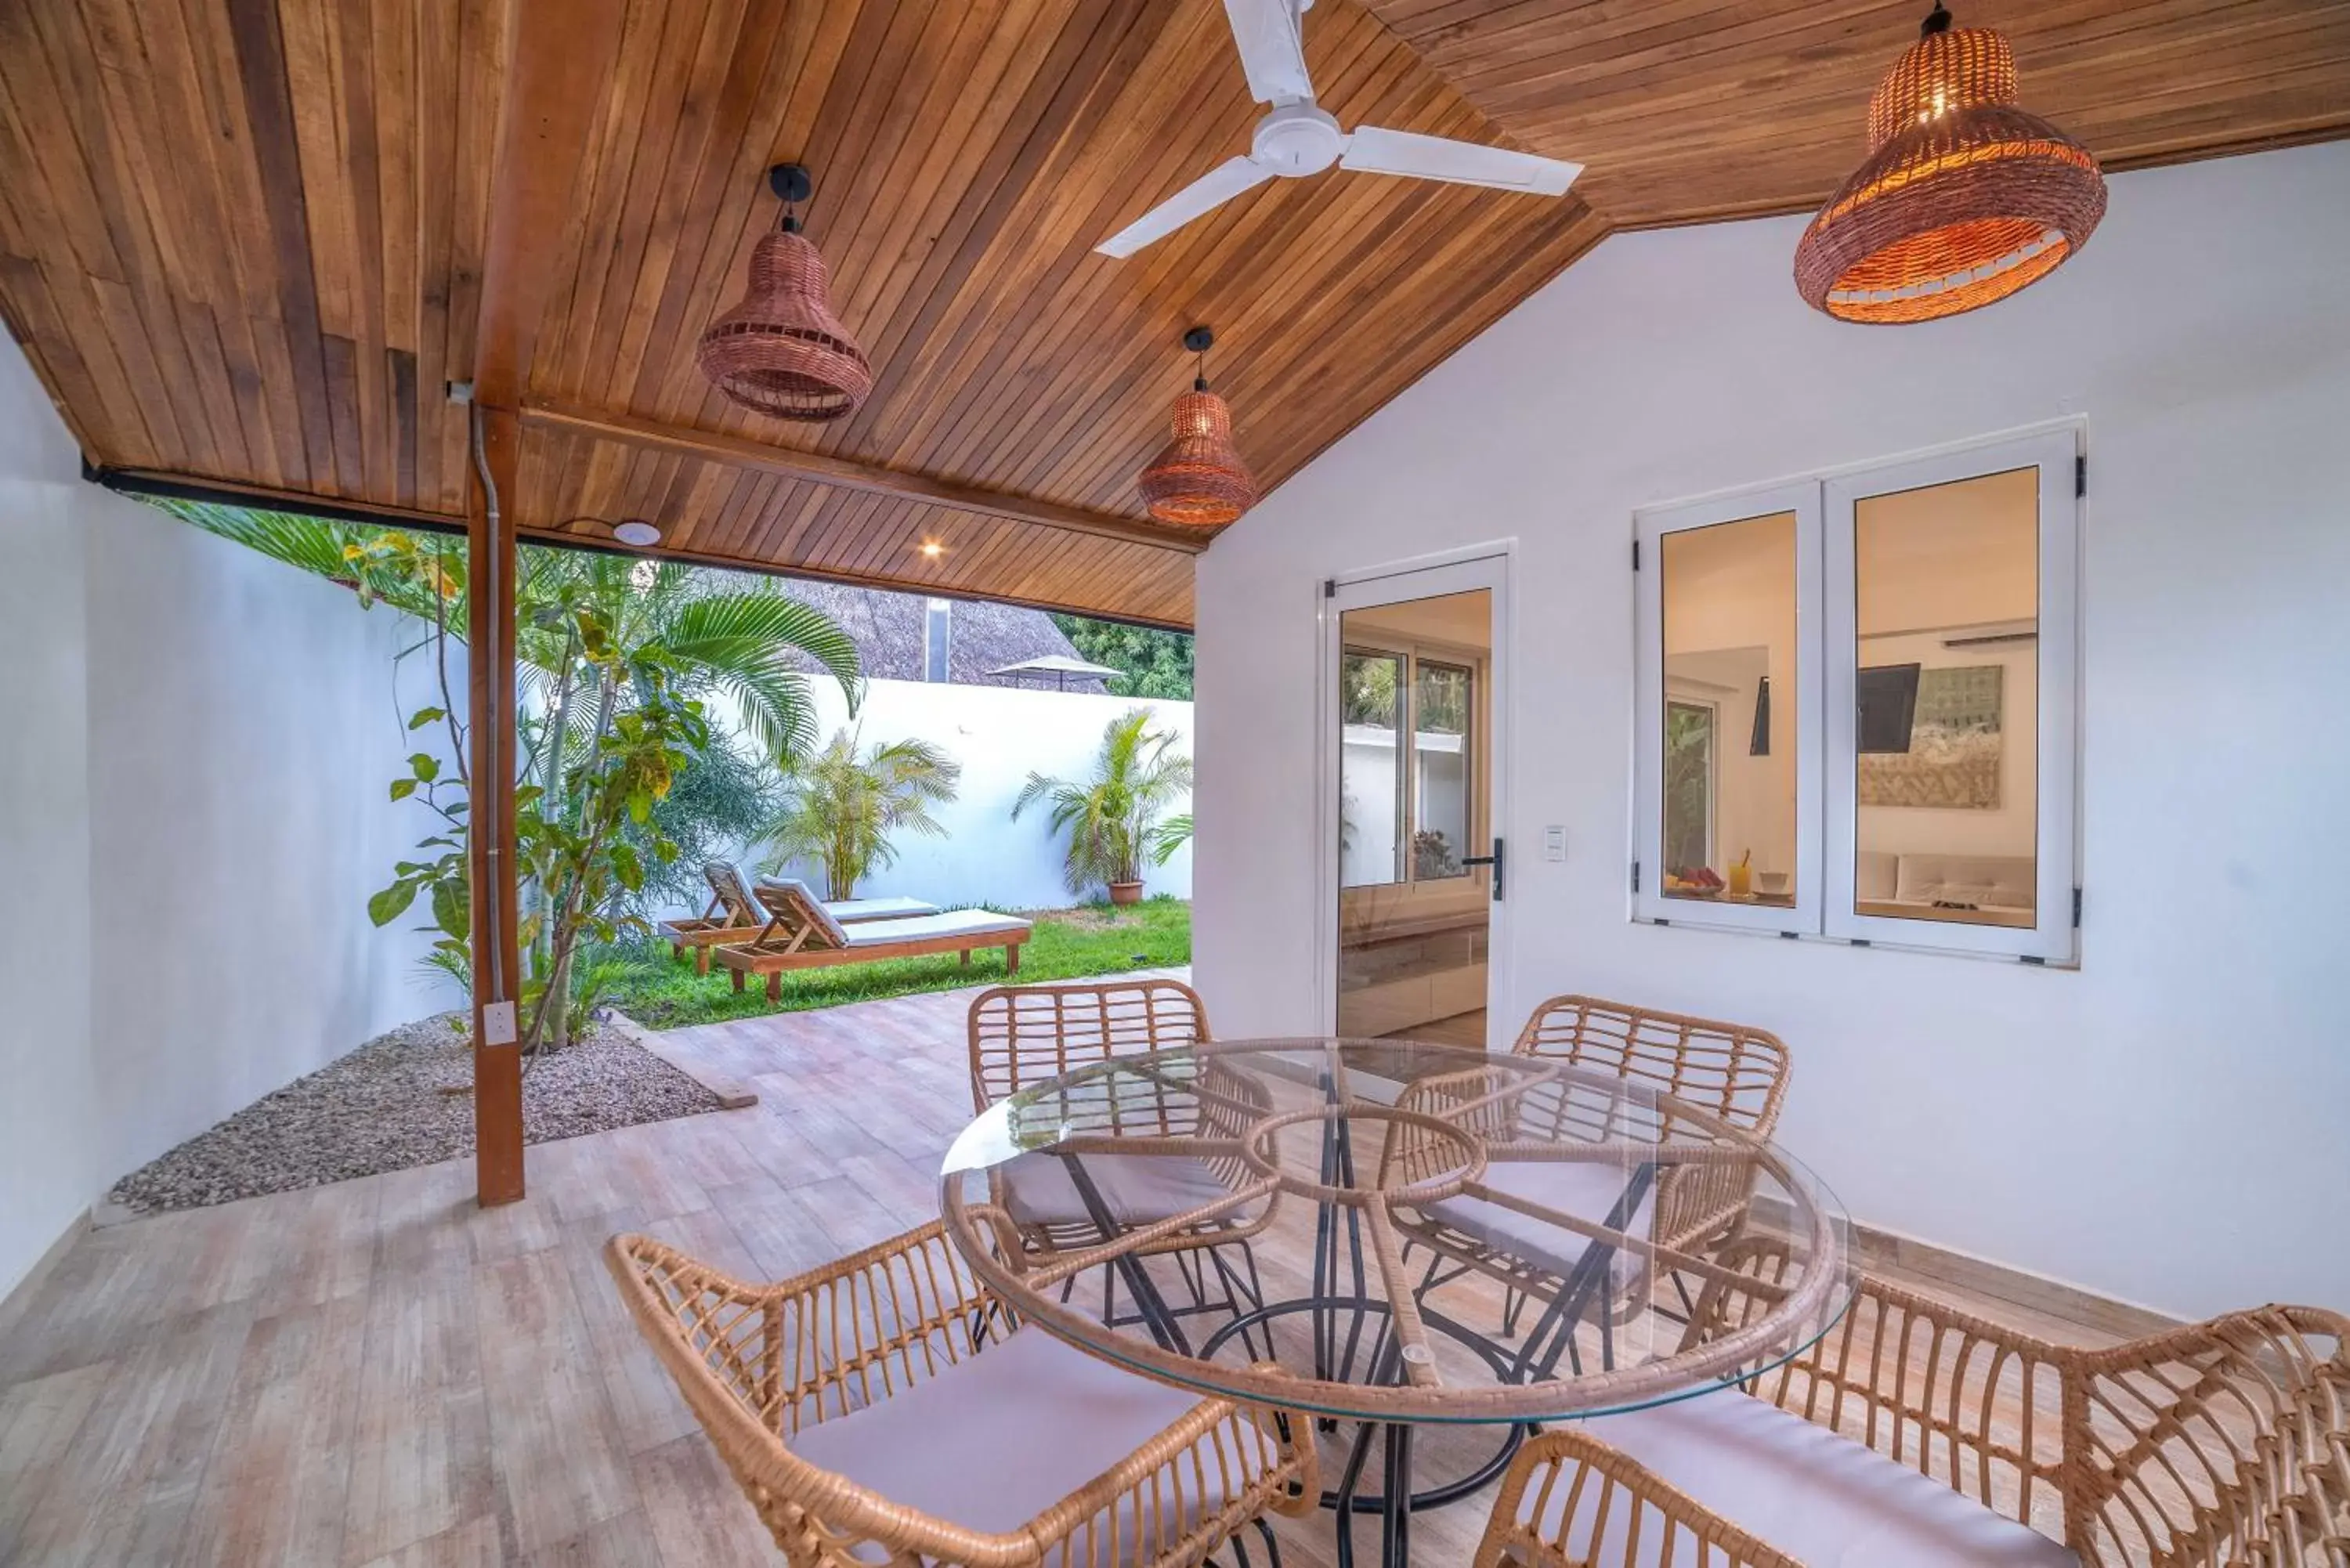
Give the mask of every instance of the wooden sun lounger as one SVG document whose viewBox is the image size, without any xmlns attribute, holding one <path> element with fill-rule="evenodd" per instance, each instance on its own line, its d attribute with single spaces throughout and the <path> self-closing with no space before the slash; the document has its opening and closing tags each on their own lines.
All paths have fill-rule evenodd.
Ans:
<svg viewBox="0 0 2350 1568">
<path fill-rule="evenodd" d="M 738 867 L 728 861 L 711 861 L 703 866 L 703 874 L 712 891 L 712 900 L 699 917 L 671 919 L 657 925 L 658 935 L 671 944 L 673 955 L 681 959 L 689 949 L 694 951 L 697 973 L 709 973 L 711 949 L 754 940 L 767 926 L 769 917 L 754 899 Z M 940 907 L 913 898 L 891 897 L 824 902 L 823 907 L 837 923 L 845 924 L 939 914 Z"/>
<path fill-rule="evenodd" d="M 966 966 L 976 950 L 1000 948 L 1006 951 L 1006 973 L 1017 974 L 1021 947 L 1034 930 L 1030 920 L 981 909 L 962 909 L 902 919 L 876 919 L 847 925 L 836 919 L 802 883 L 764 880 L 754 892 L 771 918 L 754 941 L 715 949 L 717 962 L 732 971 L 733 990 L 743 991 L 746 975 L 764 975 L 768 1000 L 780 1001 L 782 971 L 957 951 Z"/>
</svg>

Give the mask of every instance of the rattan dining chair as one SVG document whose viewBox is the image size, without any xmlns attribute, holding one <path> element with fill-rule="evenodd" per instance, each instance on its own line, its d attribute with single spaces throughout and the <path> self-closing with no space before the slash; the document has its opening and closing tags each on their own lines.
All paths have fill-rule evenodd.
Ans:
<svg viewBox="0 0 2350 1568">
<path fill-rule="evenodd" d="M 1266 1512 L 1305 1513 L 1319 1506 L 1320 1486 L 1308 1426 L 1300 1418 L 1193 1396 L 1135 1375 L 1021 1323 L 971 1272 L 935 1221 L 785 1282 L 747 1285 L 643 1235 L 614 1236 L 605 1254 L 630 1314 L 793 1568 L 962 1565 L 965 1568 L 1192 1568 L 1253 1524 L 1278 1562 Z"/>
<path fill-rule="evenodd" d="M 1205 1005 L 1192 988 L 1172 980 L 1149 978 L 1103 982 L 993 988 L 973 1000 L 969 1014 L 970 1067 L 974 1109 L 982 1111 L 1014 1094 L 1117 1058 L 1185 1048 L 1211 1039 Z M 1236 1136 L 1245 1124 L 1271 1113 L 1270 1096 L 1253 1076 L 1220 1070 L 1211 1060 L 1202 1064 L 1191 1091 L 1161 1093 L 1139 1080 L 1106 1086 L 1098 1102 L 1078 1102 L 1077 1114 L 1115 1123 L 1119 1133 L 1182 1137 L 1200 1133 Z M 1248 1179 L 1239 1157 L 1124 1155 L 1088 1161 L 1088 1172 L 1118 1222 L 1139 1226 L 1204 1207 Z M 1036 1257 L 1099 1242 L 1100 1233 L 1064 1162 L 1041 1152 L 1001 1172 L 996 1199 L 1018 1224 L 1024 1247 Z M 1139 1249 L 1143 1255 L 1177 1255 L 1196 1304 L 1232 1307 L 1237 1295 L 1261 1295 L 1246 1242 L 1272 1221 L 1276 1199 L 1247 1211 L 1182 1229 Z M 1211 1289 L 1195 1252 L 1206 1257 L 1222 1282 L 1222 1295 Z"/>
<path fill-rule="evenodd" d="M 1504 1476 L 1475 1568 L 1797 1568 L 1898 1563 L 1909 1568 L 2341 1568 L 2350 1562 L 2350 1317 L 2310 1307 L 2262 1306 L 2101 1349 L 2060 1345 L 1991 1323 L 1903 1287 L 1865 1279 L 1849 1312 L 1816 1345 L 1731 1389 L 1546 1433 L 1525 1444 Z M 1699 1340 L 1733 1326 L 1762 1298 L 1752 1289 L 1717 1281 L 1707 1287 L 1687 1334 Z M 1724 1257 L 1766 1291 L 1785 1260 L 1773 1243 L 1748 1238 Z"/>
<path fill-rule="evenodd" d="M 1774 1128 L 1787 1086 L 1790 1057 L 1779 1037 L 1757 1027 L 1658 1011 L 1579 995 L 1562 995 L 1536 1006 L 1513 1046 L 1513 1054 L 1564 1063 L 1690 1106 L 1743 1132 L 1766 1139 Z M 1512 1334 L 1527 1299 L 1548 1301 L 1585 1253 L 1584 1238 L 1505 1204 L 1464 1195 L 1398 1217 L 1398 1228 L 1410 1243 L 1434 1253 L 1423 1293 L 1474 1272 L 1503 1286 L 1503 1332 Z M 1660 1247 L 1684 1251 L 1721 1242 L 1742 1227 L 1751 1196 L 1751 1172 L 1730 1163 L 1669 1168 L 1657 1174 L 1654 1191 L 1628 1219 Z M 1552 1087 L 1470 1111 L 1469 1128 L 1492 1144 L 1555 1142 L 1600 1135 L 1591 1117 L 1611 1114 L 1582 1095 Z M 1473 1069 L 1410 1085 L 1399 1106 L 1444 1116 L 1456 1106 L 1490 1100 L 1504 1078 L 1492 1069 Z M 1482 1184 L 1504 1195 L 1547 1207 L 1567 1196 L 1555 1166 L 1496 1161 Z M 1624 1189 L 1623 1173 L 1595 1166 L 1581 1169 L 1583 1219 L 1600 1220 Z M 1612 1264 L 1621 1296 L 1645 1294 L 1648 1277 L 1620 1255 Z M 1405 1181 L 1423 1175 L 1410 1165 L 1419 1151 L 1406 1138 L 1390 1150 Z M 1669 1137 L 1676 1132 L 1669 1117 L 1648 1132 Z"/>
</svg>

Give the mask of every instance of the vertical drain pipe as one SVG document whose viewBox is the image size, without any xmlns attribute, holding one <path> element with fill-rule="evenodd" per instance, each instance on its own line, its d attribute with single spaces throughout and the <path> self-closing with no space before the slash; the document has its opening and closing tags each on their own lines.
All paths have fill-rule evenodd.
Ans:
<svg viewBox="0 0 2350 1568">
<path fill-rule="evenodd" d="M 486 461 L 484 417 L 478 401 L 468 407 L 473 456 L 484 498 L 487 532 L 492 547 L 486 552 L 487 584 L 472 586 L 473 591 L 488 591 L 493 597 L 505 589 L 498 576 L 500 514 L 500 495 Z M 484 851 L 491 875 L 488 888 L 477 891 L 489 895 L 487 954 L 490 1000 L 493 1004 L 509 1001 L 503 967 L 502 906 L 506 885 L 498 835 L 493 826 Z M 476 716 L 475 725 L 485 725 L 485 758 L 495 764 L 488 773 L 494 779 L 507 767 L 503 698 L 494 679 L 482 683 L 487 694 L 486 713 Z M 469 832 L 483 832 L 483 813 L 471 811 Z M 469 659 L 482 656 L 484 650 L 468 649 Z M 488 650 L 494 662 L 498 650 Z M 476 951 L 476 963 L 484 956 Z"/>
</svg>

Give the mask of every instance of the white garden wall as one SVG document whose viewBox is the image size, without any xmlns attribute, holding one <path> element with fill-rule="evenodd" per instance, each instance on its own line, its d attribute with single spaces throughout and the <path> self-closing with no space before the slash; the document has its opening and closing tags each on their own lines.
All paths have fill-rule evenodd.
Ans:
<svg viewBox="0 0 2350 1568">
<path fill-rule="evenodd" d="M 348 592 L 80 481 L 76 447 L 18 350 L 0 347 L 0 1293 L 5 1293 L 113 1179 L 232 1112 L 393 1024 L 454 1000 L 427 988 L 414 965 L 424 940 L 369 926 L 364 899 L 424 828 L 420 814 L 388 801 L 385 787 L 414 742 L 402 733 L 388 672 L 403 628 L 390 611 L 360 612 Z"/>
<path fill-rule="evenodd" d="M 1513 855 L 1503 943 L 1509 1014 L 1569 989 L 1764 1024 L 1788 1039 L 1794 1072 L 1782 1133 L 1866 1220 L 2185 1314 L 2282 1298 L 2350 1306 L 2350 1013 L 2339 979 L 2350 936 L 2331 826 L 2350 788 L 2350 729 L 2339 722 L 2350 635 L 2350 316 L 2341 287 L 2350 244 L 2350 145 L 2338 144 L 2119 175 L 2095 243 L 2053 278 L 1983 312 L 1908 328 L 1840 326 L 1804 307 L 1788 275 L 1798 218 L 1613 237 L 1296 475 L 1200 559 L 1201 826 L 1195 973 L 1224 1033 L 1315 1029 L 1315 744 L 1318 585 L 1327 576 L 1493 540 L 1516 540 L 1508 840 L 1531 848 L 1549 824 L 1566 829 L 1565 863 Z M 1634 595 L 1627 554 L 1634 509 L 2074 415 L 2086 416 L 2091 469 L 2084 565 L 2084 856 L 2087 911 L 2079 971 L 1634 925 L 1627 920 Z"/>
<path fill-rule="evenodd" d="M 1010 810 L 1031 771 L 1079 782 L 1088 778 L 1107 725 L 1139 704 L 1154 711 L 1154 727 L 1178 734 L 1172 750 L 1189 756 L 1192 748 L 1192 703 L 1170 700 L 1145 700 L 1014 688 L 878 680 L 869 682 L 857 720 L 847 720 L 843 694 L 829 681 L 819 686 L 820 744 L 846 723 L 858 725 L 861 746 L 908 738 L 926 739 L 944 748 L 963 768 L 957 800 L 934 813 L 949 831 L 943 839 L 899 834 L 898 862 L 859 886 L 859 895 L 917 897 L 949 907 L 985 904 L 1006 909 L 1063 908 L 1076 899 L 1061 880 L 1065 839 L 1050 833 L 1047 810 L 1034 806 L 1014 824 Z M 1191 887 L 1191 850 L 1187 845 L 1164 867 L 1146 867 L 1146 891 L 1189 898 Z M 821 892 L 821 874 L 810 868 L 801 872 Z"/>
</svg>

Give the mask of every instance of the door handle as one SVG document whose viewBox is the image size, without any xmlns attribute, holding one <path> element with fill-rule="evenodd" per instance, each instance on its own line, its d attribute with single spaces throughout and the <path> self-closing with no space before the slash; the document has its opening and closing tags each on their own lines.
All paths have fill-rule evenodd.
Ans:
<svg viewBox="0 0 2350 1568">
<path fill-rule="evenodd" d="M 1502 901 L 1504 897 L 1504 840 L 1497 835 L 1492 840 L 1492 854 L 1482 857 L 1463 857 L 1461 864 L 1464 867 L 1489 866 L 1492 867 L 1492 899 Z"/>
</svg>

